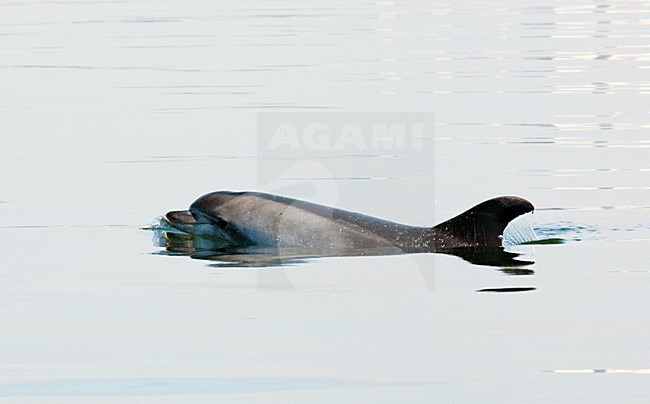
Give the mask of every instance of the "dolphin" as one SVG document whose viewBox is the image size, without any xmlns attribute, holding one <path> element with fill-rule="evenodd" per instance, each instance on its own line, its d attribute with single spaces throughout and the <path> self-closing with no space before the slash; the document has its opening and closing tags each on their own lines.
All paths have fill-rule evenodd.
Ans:
<svg viewBox="0 0 650 404">
<path fill-rule="evenodd" d="M 454 217 L 433 227 L 421 227 L 402 224 L 362 214 L 281 196 L 258 192 L 216 191 L 202 196 L 192 203 L 189 210 L 171 211 L 164 215 L 162 220 L 175 229 L 187 234 L 237 247 L 255 246 L 260 247 L 326 251 L 329 255 L 344 254 L 371 249 L 384 249 L 405 252 L 438 252 L 467 247 L 501 247 L 503 231 L 510 221 L 519 216 L 534 210 L 534 206 L 527 200 L 514 196 L 502 196 L 485 201 Z"/>
</svg>

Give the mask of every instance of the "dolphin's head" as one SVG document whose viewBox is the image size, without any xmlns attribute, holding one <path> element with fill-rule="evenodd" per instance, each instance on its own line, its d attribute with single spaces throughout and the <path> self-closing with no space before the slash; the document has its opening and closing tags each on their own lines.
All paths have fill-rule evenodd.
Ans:
<svg viewBox="0 0 650 404">
<path fill-rule="evenodd" d="M 228 239 L 217 225 L 211 220 L 203 215 L 195 214 L 187 210 L 182 211 L 171 211 L 165 214 L 162 218 L 163 221 L 175 229 L 179 230 L 182 232 L 201 237 L 210 238 Z"/>
</svg>

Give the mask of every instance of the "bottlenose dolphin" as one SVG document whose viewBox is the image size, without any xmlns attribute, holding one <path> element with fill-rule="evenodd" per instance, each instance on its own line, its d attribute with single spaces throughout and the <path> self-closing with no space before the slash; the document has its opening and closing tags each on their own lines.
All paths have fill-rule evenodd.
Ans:
<svg viewBox="0 0 650 404">
<path fill-rule="evenodd" d="M 203 195 L 193 203 L 188 210 L 168 212 L 162 220 L 182 232 L 211 240 L 217 240 L 231 246 L 250 246 L 325 251 L 329 255 L 343 254 L 348 255 L 351 251 L 369 249 L 384 249 L 403 252 L 437 252 L 466 247 L 501 247 L 503 230 L 512 219 L 534 210 L 533 204 L 523 198 L 512 196 L 497 197 L 481 203 L 455 217 L 433 227 L 420 227 L 401 224 L 357 213 L 290 198 L 258 192 L 243 192 L 219 191 Z"/>
</svg>

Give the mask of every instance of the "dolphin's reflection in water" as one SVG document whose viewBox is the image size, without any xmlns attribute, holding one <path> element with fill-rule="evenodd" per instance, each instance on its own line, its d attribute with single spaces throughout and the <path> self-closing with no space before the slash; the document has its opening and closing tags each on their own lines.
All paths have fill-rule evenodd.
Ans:
<svg viewBox="0 0 650 404">
<path fill-rule="evenodd" d="M 275 248 L 252 246 L 240 247 L 217 242 L 193 235 L 164 230 L 154 229 L 155 234 L 154 241 L 156 246 L 165 248 L 157 254 L 176 256 L 187 256 L 193 259 L 212 261 L 211 267 L 228 268 L 256 268 L 289 266 L 304 263 L 311 259 L 329 257 L 379 256 L 398 255 L 425 252 L 417 249 L 410 250 L 393 247 L 386 247 L 369 249 L 325 250 L 320 250 L 296 248 Z M 525 268 L 535 262 L 518 259 L 521 254 L 505 251 L 503 247 L 480 246 L 482 247 L 458 247 L 441 250 L 435 252 L 457 256 L 475 265 L 497 267 L 507 275 L 531 275 L 535 272 L 531 269 Z"/>
</svg>

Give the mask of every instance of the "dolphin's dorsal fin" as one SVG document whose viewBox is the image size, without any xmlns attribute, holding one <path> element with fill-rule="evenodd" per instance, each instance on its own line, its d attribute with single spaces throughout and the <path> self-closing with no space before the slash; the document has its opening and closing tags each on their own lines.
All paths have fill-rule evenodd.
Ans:
<svg viewBox="0 0 650 404">
<path fill-rule="evenodd" d="M 533 205 L 525 199 L 513 196 L 503 196 L 488 200 L 479 204 L 455 217 L 433 227 L 436 240 L 440 248 L 453 247 L 460 245 L 471 246 L 502 246 L 502 241 L 500 237 L 510 221 L 519 216 L 534 210 Z"/>
</svg>

